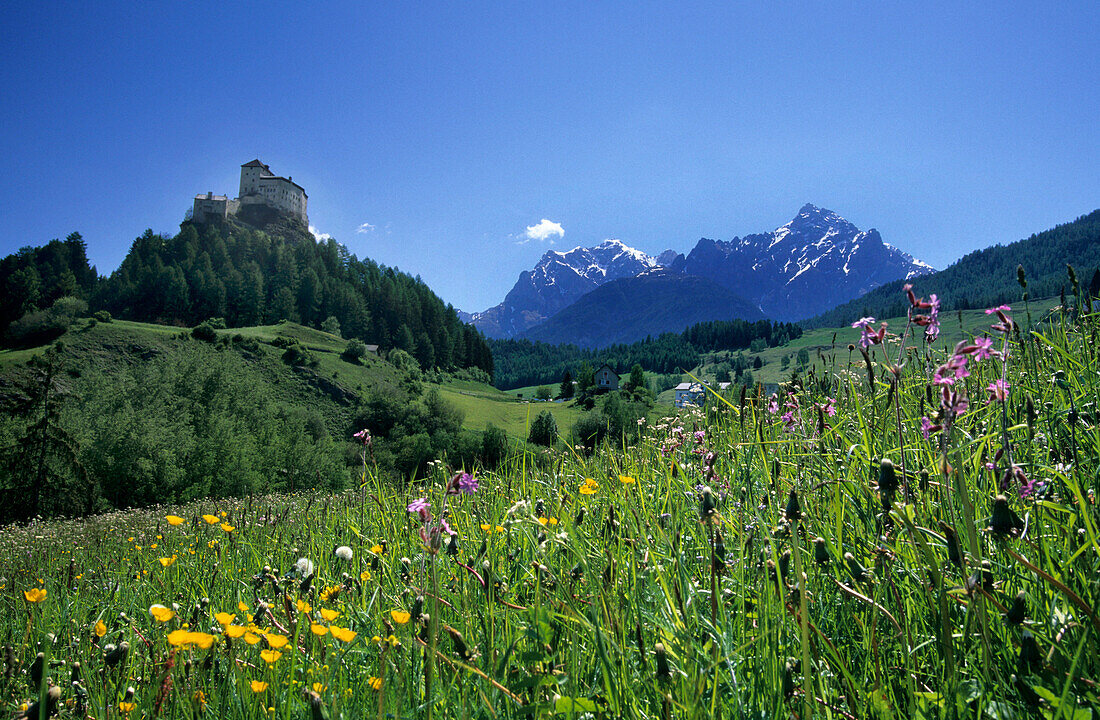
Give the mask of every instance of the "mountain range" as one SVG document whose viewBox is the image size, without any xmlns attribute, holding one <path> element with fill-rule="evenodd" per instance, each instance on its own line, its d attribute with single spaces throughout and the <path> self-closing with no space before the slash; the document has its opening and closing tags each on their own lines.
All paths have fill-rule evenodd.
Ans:
<svg viewBox="0 0 1100 720">
<path fill-rule="evenodd" d="M 616 240 L 608 240 L 595 247 L 546 252 L 532 270 L 523 272 L 502 303 L 485 311 L 463 317 L 488 336 L 498 338 L 523 337 L 551 342 L 571 342 L 592 347 L 637 340 L 666 331 L 678 331 L 697 321 L 768 318 L 790 322 L 814 316 L 891 281 L 934 272 L 932 267 L 885 243 L 875 228 L 864 232 L 834 212 L 807 203 L 790 222 L 770 232 L 753 234 L 725 241 L 702 238 L 686 256 L 669 249 L 653 258 Z"/>
</svg>

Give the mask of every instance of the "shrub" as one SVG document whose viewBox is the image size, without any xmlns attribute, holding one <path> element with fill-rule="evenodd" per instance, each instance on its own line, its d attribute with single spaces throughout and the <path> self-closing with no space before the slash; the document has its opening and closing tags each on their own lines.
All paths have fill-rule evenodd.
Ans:
<svg viewBox="0 0 1100 720">
<path fill-rule="evenodd" d="M 509 446 L 508 438 L 505 431 L 490 424 L 483 433 L 481 447 L 481 461 L 486 468 L 495 469 L 503 462 L 507 455 Z"/>
<path fill-rule="evenodd" d="M 350 339 L 340 356 L 348 362 L 355 363 L 361 363 L 362 358 L 366 356 L 367 350 L 365 343 L 357 339 Z"/>
<path fill-rule="evenodd" d="M 550 400 L 553 396 L 553 389 L 547 385 L 543 385 L 536 388 L 535 395 L 536 399 L 544 401 Z"/>
<path fill-rule="evenodd" d="M 106 310 L 99 310 L 93 313 L 93 318 L 100 322 L 105 323 L 109 323 L 114 322 L 111 313 Z"/>
<path fill-rule="evenodd" d="M 192 329 L 191 334 L 195 339 L 211 343 L 215 343 L 218 339 L 218 335 L 215 329 L 208 320 Z"/>
<path fill-rule="evenodd" d="M 56 300 L 52 306 L 45 310 L 37 310 L 29 312 L 9 326 L 6 339 L 10 344 L 29 347 L 46 344 L 65 333 L 74 320 L 85 313 L 87 309 L 87 303 L 77 298 L 65 296 Z"/>
<path fill-rule="evenodd" d="M 550 447 L 554 445 L 557 439 L 557 423 L 552 413 L 548 410 L 543 410 L 532 424 L 529 434 L 528 441 L 534 444 Z"/>
<path fill-rule="evenodd" d="M 289 365 L 296 366 L 307 366 L 314 367 L 319 363 L 308 349 L 297 343 L 295 343 L 286 348 L 282 356 L 283 362 Z"/>
</svg>

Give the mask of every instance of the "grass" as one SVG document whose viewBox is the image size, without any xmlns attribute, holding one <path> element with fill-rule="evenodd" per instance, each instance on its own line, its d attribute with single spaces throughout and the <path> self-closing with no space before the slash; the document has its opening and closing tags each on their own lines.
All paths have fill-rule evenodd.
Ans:
<svg viewBox="0 0 1100 720">
<path fill-rule="evenodd" d="M 0 696 L 11 714 L 57 685 L 66 716 L 267 718 L 314 717 L 828 717 L 1089 717 L 1099 706 L 1100 517 L 1095 502 L 1100 452 L 1096 335 L 1100 317 L 1058 318 L 1028 334 L 992 335 L 1009 360 L 966 354 L 969 376 L 954 377 L 951 350 L 915 346 L 895 381 L 889 366 L 900 348 L 871 347 L 872 366 L 839 352 L 784 393 L 774 414 L 764 400 L 741 407 L 688 412 L 681 421 L 651 424 L 634 448 L 605 447 L 588 458 L 569 451 L 514 455 L 473 494 L 447 495 L 450 474 L 441 467 L 421 485 L 400 485 L 365 466 L 361 490 L 340 495 L 263 497 L 116 513 L 78 521 L 39 522 L 0 531 L 0 633 L 12 648 L 9 670 L 0 679 Z M 1010 385 L 1005 402 L 985 400 L 1002 373 Z M 405 508 L 420 497 L 432 504 L 424 517 Z M 34 673 L 35 653 L 43 653 L 45 671 Z M 932 386 L 933 376 L 952 376 L 953 384 Z M 354 557 L 341 560 L 334 549 L 347 545 Z"/>
</svg>

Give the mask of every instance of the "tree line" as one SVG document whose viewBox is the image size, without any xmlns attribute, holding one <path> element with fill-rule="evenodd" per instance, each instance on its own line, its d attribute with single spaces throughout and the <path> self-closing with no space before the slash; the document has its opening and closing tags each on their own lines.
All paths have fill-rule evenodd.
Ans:
<svg viewBox="0 0 1100 720">
<path fill-rule="evenodd" d="M 739 320 L 699 322 L 680 333 L 666 333 L 634 343 L 613 345 L 602 349 L 588 349 L 569 344 L 554 345 L 525 339 L 489 339 L 494 361 L 494 379 L 497 387 L 504 389 L 559 382 L 567 371 L 575 378 L 584 364 L 598 369 L 605 363 L 620 372 L 637 364 L 650 373 L 667 374 L 698 366 L 701 353 L 723 350 L 740 350 L 749 348 L 755 343 L 762 347 L 775 347 L 802 336 L 802 329 L 797 325 L 766 320 L 749 321 Z"/>
</svg>

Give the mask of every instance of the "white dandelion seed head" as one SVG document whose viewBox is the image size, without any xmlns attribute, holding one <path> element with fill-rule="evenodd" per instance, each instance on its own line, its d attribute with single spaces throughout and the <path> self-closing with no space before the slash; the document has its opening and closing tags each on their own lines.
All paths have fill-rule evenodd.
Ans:
<svg viewBox="0 0 1100 720">
<path fill-rule="evenodd" d="M 352 549 L 348 546 L 340 546 L 336 548 L 335 553 L 336 557 L 346 562 L 350 562 L 352 559 L 354 554 Z"/>
<path fill-rule="evenodd" d="M 313 574 L 314 570 L 314 564 L 309 558 L 302 557 L 297 560 L 294 566 L 296 572 L 303 577 L 307 577 Z"/>
</svg>

